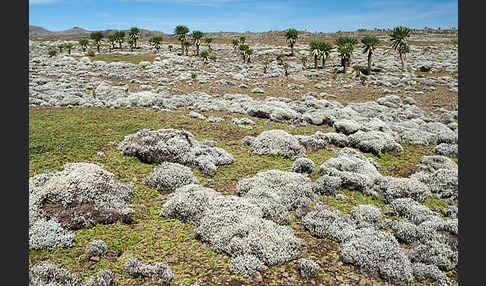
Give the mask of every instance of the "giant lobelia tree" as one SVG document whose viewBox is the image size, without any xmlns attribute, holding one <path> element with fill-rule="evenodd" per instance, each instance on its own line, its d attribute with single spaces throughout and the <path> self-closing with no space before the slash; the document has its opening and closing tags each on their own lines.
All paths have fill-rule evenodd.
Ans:
<svg viewBox="0 0 486 286">
<path fill-rule="evenodd" d="M 320 54 L 319 47 L 320 49 L 320 41 L 317 40 L 313 40 L 309 45 L 311 53 L 314 57 L 314 68 L 317 69 L 318 62 L 318 58 Z"/>
<path fill-rule="evenodd" d="M 79 44 L 81 47 L 83 51 L 84 52 L 85 52 L 87 47 L 89 43 L 89 40 L 85 38 L 83 38 L 79 40 Z"/>
<path fill-rule="evenodd" d="M 368 35 L 362 38 L 361 41 L 364 45 L 363 54 L 368 53 L 368 66 L 367 71 L 368 75 L 371 74 L 372 60 L 371 62 L 372 56 L 379 43 L 379 41 L 377 37 Z"/>
<path fill-rule="evenodd" d="M 149 41 L 149 42 L 156 51 L 158 52 L 160 48 L 160 44 L 162 40 L 162 37 L 160 36 L 156 36 L 152 37 Z"/>
<path fill-rule="evenodd" d="M 398 26 L 400 27 L 395 27 L 390 35 L 392 43 L 392 48 L 397 51 L 398 51 L 401 62 L 402 67 L 402 71 L 405 71 L 405 66 L 406 54 L 410 52 L 410 49 L 408 43 L 408 38 L 411 34 L 411 30 L 409 28 L 402 26 Z"/>
<path fill-rule="evenodd" d="M 186 34 L 189 33 L 189 28 L 183 25 L 179 25 L 175 27 L 174 33 L 178 39 L 181 43 L 181 52 L 183 56 L 184 54 L 184 44 L 186 41 Z"/>
<path fill-rule="evenodd" d="M 116 32 L 114 33 L 112 33 L 108 35 L 108 39 L 110 43 L 110 53 L 112 49 L 115 49 L 115 44 L 117 41 L 117 36 Z"/>
<path fill-rule="evenodd" d="M 119 45 L 119 49 L 121 50 L 122 48 L 122 44 L 124 40 L 125 34 L 125 32 L 123 31 L 117 31 L 116 33 L 115 31 L 116 39 Z"/>
<path fill-rule="evenodd" d="M 90 38 L 94 41 L 97 48 L 98 54 L 100 51 L 101 40 L 103 37 L 103 35 L 101 31 L 95 31 L 97 32 L 93 32 L 90 34 Z"/>
<path fill-rule="evenodd" d="M 136 48 L 138 38 L 140 37 L 140 30 L 136 27 L 132 27 L 129 32 L 128 35 L 129 41 L 130 39 L 133 44 L 133 48 Z"/>
<path fill-rule="evenodd" d="M 351 49 L 351 54 L 347 57 L 348 63 L 347 61 L 347 66 L 350 66 L 351 64 L 351 59 L 353 50 L 354 52 L 354 47 L 357 43 L 358 45 L 358 40 L 354 37 L 346 36 L 342 36 L 337 39 L 336 40 L 336 44 L 338 47 L 341 46 L 347 46 L 347 49 Z M 344 68 L 344 64 L 342 61 L 342 65 Z"/>
<path fill-rule="evenodd" d="M 193 42 L 196 47 L 196 56 L 199 56 L 199 50 L 201 42 L 201 38 L 203 37 L 203 33 L 201 31 L 197 30 L 196 30 L 192 32 L 191 36 L 193 40 Z"/>
<path fill-rule="evenodd" d="M 298 32 L 297 30 L 293 28 L 289 28 L 286 33 L 287 42 L 289 42 L 289 45 L 291 49 L 291 56 L 294 56 L 294 47 L 296 40 L 297 42 L 298 36 Z"/>
<path fill-rule="evenodd" d="M 325 42 L 319 42 L 319 53 L 322 59 L 322 68 L 326 67 L 325 66 L 326 61 L 329 57 L 332 47 L 329 43 Z"/>
</svg>

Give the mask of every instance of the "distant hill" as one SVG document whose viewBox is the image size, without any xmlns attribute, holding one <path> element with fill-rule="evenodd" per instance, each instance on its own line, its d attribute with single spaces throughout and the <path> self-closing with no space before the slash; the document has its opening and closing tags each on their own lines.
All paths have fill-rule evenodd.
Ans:
<svg viewBox="0 0 486 286">
<path fill-rule="evenodd" d="M 299 31 L 299 41 L 309 41 L 314 39 L 318 39 L 328 41 L 332 41 L 337 37 L 346 35 L 349 36 L 361 37 L 365 35 L 376 35 L 380 40 L 389 41 L 389 30 L 384 29 L 368 30 L 360 29 L 357 31 L 350 31 L 330 33 L 317 32 L 313 33 L 305 31 Z M 74 40 L 85 37 L 89 37 L 90 31 L 77 27 L 72 28 L 64 31 L 53 32 L 41 27 L 29 25 L 29 38 L 34 39 L 51 39 Z M 285 39 L 285 31 L 269 31 L 265 32 L 246 32 L 242 33 L 234 32 L 219 32 L 205 33 L 207 37 L 211 37 L 217 40 L 221 40 L 226 41 L 243 36 L 250 41 L 257 41 L 261 40 L 270 41 Z M 457 40 L 458 34 L 458 30 L 446 30 L 419 29 L 415 30 L 411 39 L 426 36 L 432 41 Z M 142 39 L 147 39 L 156 36 L 161 36 L 165 39 L 171 39 L 176 40 L 172 34 L 168 34 L 158 31 L 153 31 L 144 29 L 140 29 Z M 111 33 L 116 30 L 103 30 L 102 32 L 106 38 Z M 123 30 L 127 35 L 130 30 Z"/>
<path fill-rule="evenodd" d="M 29 37 L 36 38 L 51 37 L 55 37 L 55 33 L 47 30 L 41 27 L 37 26 L 30 25 L 29 28 Z"/>
</svg>

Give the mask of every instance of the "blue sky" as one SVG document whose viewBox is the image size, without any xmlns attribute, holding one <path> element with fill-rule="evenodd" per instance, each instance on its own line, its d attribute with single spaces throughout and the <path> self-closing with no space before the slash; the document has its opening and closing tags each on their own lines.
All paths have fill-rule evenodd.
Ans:
<svg viewBox="0 0 486 286">
<path fill-rule="evenodd" d="M 140 28 L 171 33 L 176 25 L 187 25 L 191 30 L 200 30 L 204 32 L 214 32 L 225 31 L 232 32 L 284 30 L 290 27 L 311 32 L 323 32 L 352 31 L 361 28 L 371 29 L 378 28 L 391 28 L 402 25 L 412 28 L 436 27 L 449 28 L 458 26 L 458 2 L 449 0 L 387 0 L 352 0 L 330 1 L 308 0 L 263 0 L 259 1 L 253 0 L 29 0 L 29 24 L 43 27 L 52 31 L 61 31 L 77 26 L 88 30 L 125 29 L 136 26 Z"/>
</svg>

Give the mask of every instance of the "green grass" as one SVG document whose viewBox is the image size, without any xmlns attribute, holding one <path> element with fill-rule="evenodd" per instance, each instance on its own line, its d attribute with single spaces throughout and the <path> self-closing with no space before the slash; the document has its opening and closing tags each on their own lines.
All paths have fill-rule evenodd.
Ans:
<svg viewBox="0 0 486 286">
<path fill-rule="evenodd" d="M 133 225 L 120 224 L 100 225 L 76 231 L 76 245 L 72 248 L 53 251 L 29 251 L 29 266 L 45 260 L 55 263 L 85 278 L 104 268 L 112 269 L 119 285 L 140 285 L 140 279 L 129 277 L 122 264 L 130 257 L 138 258 L 144 263 L 167 262 L 176 275 L 174 285 L 191 285 L 197 278 L 210 277 L 215 285 L 230 284 L 234 279 L 249 285 L 243 277 L 230 273 L 229 268 L 230 259 L 227 255 L 214 252 L 208 245 L 193 238 L 194 226 L 177 220 L 161 217 L 159 213 L 167 195 L 146 186 L 143 181 L 157 165 L 141 163 L 138 158 L 123 156 L 112 142 L 120 143 L 125 136 L 144 128 L 153 129 L 169 128 L 184 129 L 194 134 L 197 140 L 209 139 L 217 141 L 217 145 L 231 153 L 236 160 L 233 164 L 220 166 L 214 178 L 203 174 L 197 170 L 193 171 L 203 186 L 212 188 L 224 194 L 237 194 L 236 184 L 239 180 L 270 169 L 291 170 L 292 160 L 280 156 L 254 155 L 250 148 L 241 144 L 242 137 L 249 135 L 256 136 L 265 130 L 282 129 L 292 134 L 311 135 L 320 130 L 326 132 L 324 126 L 312 126 L 289 128 L 288 124 L 272 122 L 258 118 L 251 118 L 257 123 L 253 130 L 240 129 L 231 122 L 232 118 L 242 116 L 216 112 L 201 113 L 207 116 L 217 116 L 225 118 L 224 122 L 211 124 L 188 116 L 189 110 L 182 110 L 166 113 L 143 108 L 120 109 L 86 108 L 30 108 L 29 113 L 29 177 L 49 171 L 60 170 L 66 162 L 92 162 L 102 164 L 107 171 L 111 172 L 123 183 L 133 185 L 134 196 L 131 203 L 145 206 L 135 212 Z M 380 158 L 366 153 L 380 164 L 380 171 L 392 173 L 397 168 L 418 162 L 423 154 L 427 154 L 432 147 L 404 146 L 405 152 L 397 157 L 385 155 Z M 343 190 L 348 200 L 342 201 L 323 196 L 319 199 L 348 214 L 356 204 L 374 204 L 383 209 L 384 202 L 358 192 Z M 299 278 L 295 264 L 288 264 L 271 268 L 262 275 L 268 285 L 283 285 L 289 283 L 283 275 Z M 108 244 L 108 256 L 97 263 L 87 261 L 84 255 L 84 249 L 87 243 L 96 239 L 102 239 Z M 315 171 L 309 176 L 314 180 L 318 177 L 319 166 L 333 155 L 333 151 L 321 150 L 307 155 L 316 163 Z M 306 242 L 315 244 L 317 250 L 322 242 L 327 240 L 314 238 L 302 228 L 300 221 L 294 221 L 291 226 L 299 237 L 305 238 Z M 317 255 L 307 249 L 305 258 L 313 255 L 324 265 L 332 265 L 338 254 L 335 245 L 334 250 L 324 255 Z M 319 277 L 331 277 L 324 268 L 320 270 Z M 430 201 L 431 206 L 443 207 L 441 202 Z M 298 279 L 290 284 L 305 285 L 305 281 Z M 97 151 L 104 151 L 106 158 L 97 157 Z M 144 285 L 157 285 L 147 281 Z"/>
</svg>

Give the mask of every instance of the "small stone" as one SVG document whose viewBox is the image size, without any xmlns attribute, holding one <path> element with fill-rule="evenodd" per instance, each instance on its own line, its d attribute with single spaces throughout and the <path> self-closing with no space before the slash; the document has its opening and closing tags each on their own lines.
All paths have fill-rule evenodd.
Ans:
<svg viewBox="0 0 486 286">
<path fill-rule="evenodd" d="M 98 256 L 94 256 L 90 257 L 90 260 L 95 262 L 99 262 L 100 261 L 100 257 Z"/>
</svg>

